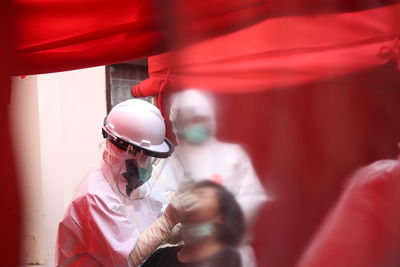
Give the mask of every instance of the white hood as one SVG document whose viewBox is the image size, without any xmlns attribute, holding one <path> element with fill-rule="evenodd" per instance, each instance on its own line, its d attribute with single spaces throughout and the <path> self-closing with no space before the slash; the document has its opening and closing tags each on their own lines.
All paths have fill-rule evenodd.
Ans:
<svg viewBox="0 0 400 267">
<path fill-rule="evenodd" d="M 171 106 L 170 115 L 170 120 L 173 126 L 174 133 L 178 132 L 175 126 L 176 119 L 177 121 L 178 117 L 183 117 L 188 119 L 200 116 L 209 118 L 210 122 L 209 126 L 212 133 L 215 134 L 216 126 L 215 104 L 212 96 L 207 92 L 194 89 L 189 89 L 176 94 Z"/>
</svg>

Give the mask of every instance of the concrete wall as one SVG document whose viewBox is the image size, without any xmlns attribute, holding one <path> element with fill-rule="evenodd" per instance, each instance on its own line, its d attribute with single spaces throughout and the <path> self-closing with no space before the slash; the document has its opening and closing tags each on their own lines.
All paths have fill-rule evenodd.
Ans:
<svg viewBox="0 0 400 267">
<path fill-rule="evenodd" d="M 25 216 L 24 246 L 21 262 L 26 264 L 39 263 L 48 266 L 54 266 L 56 234 L 58 223 L 62 218 L 66 207 L 73 195 L 74 189 L 87 172 L 98 163 L 100 158 L 99 151 L 99 144 L 102 139 L 101 134 L 102 120 L 106 114 L 105 77 L 105 67 L 100 67 L 66 72 L 29 76 L 25 79 L 15 78 L 11 104 L 12 114 L 14 123 L 13 127 L 22 183 L 21 182 L 25 204 Z"/>
</svg>

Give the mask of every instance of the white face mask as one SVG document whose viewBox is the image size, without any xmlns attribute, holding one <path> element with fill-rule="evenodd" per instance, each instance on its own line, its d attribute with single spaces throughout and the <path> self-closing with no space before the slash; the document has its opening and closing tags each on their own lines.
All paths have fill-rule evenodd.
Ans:
<svg viewBox="0 0 400 267">
<path fill-rule="evenodd" d="M 206 223 L 202 223 L 194 225 L 187 225 L 183 224 L 181 230 L 182 237 L 185 243 L 195 243 L 200 241 L 204 239 L 215 235 L 216 230 L 213 222 L 204 222 Z"/>
</svg>

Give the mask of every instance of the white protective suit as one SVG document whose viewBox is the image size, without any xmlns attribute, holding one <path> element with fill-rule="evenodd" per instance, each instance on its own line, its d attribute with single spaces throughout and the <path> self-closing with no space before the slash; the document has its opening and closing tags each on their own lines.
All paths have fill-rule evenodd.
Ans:
<svg viewBox="0 0 400 267">
<path fill-rule="evenodd" d="M 214 136 L 210 136 L 203 144 L 192 144 L 181 142 L 168 162 L 166 167 L 161 175 L 162 179 L 163 189 L 167 191 L 175 191 L 181 182 L 188 178 L 197 181 L 209 179 L 222 183 L 226 188 L 234 194 L 244 213 L 247 224 L 250 225 L 254 220 L 258 212 L 262 206 L 267 200 L 267 195 L 261 184 L 250 160 L 247 154 L 239 145 L 228 143 L 218 141 Z M 202 93 L 194 90 L 188 90 L 177 95 L 172 105 L 170 115 L 171 122 L 174 124 L 178 118 L 178 113 L 182 113 L 186 116 L 205 116 L 210 118 L 210 128 L 213 134 L 215 134 L 215 113 L 214 106 L 211 99 Z M 248 245 L 243 245 L 240 249 L 243 265 L 247 267 L 256 266 L 254 254 L 252 248 Z M 175 126 L 173 131 L 178 132 Z"/>
<path fill-rule="evenodd" d="M 62 221 L 59 225 L 57 247 L 57 266 L 81 266 L 85 267 L 98 266 L 114 267 L 127 266 L 127 258 L 129 253 L 134 246 L 141 232 L 159 217 L 162 209 L 166 202 L 164 195 L 155 187 L 149 188 L 146 184 L 134 190 L 129 198 L 122 195 L 116 186 L 115 179 L 121 179 L 118 174 L 119 159 L 115 158 L 106 150 L 103 154 L 103 160 L 100 167 L 94 169 L 86 176 L 78 187 L 75 195 Z M 106 147 L 118 150 L 109 143 Z M 142 199 L 135 199 L 139 196 L 147 196 Z"/>
</svg>

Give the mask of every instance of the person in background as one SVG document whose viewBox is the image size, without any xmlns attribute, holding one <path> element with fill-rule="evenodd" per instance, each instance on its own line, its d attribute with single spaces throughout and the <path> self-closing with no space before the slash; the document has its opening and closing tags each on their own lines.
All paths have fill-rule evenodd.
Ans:
<svg viewBox="0 0 400 267">
<path fill-rule="evenodd" d="M 57 266 L 105 266 L 110 267 L 127 266 L 127 260 L 128 254 L 136 242 L 141 232 L 145 229 L 160 216 L 167 201 L 164 196 L 156 187 L 157 176 L 162 172 L 161 159 L 169 157 L 175 148 L 165 137 L 165 125 L 160 112 L 154 105 L 142 100 L 132 99 L 119 104 L 112 109 L 106 118 L 103 125 L 104 147 L 101 164 L 90 172 L 79 185 L 63 219 L 59 224 L 57 246 Z M 179 206 L 168 206 L 161 217 L 172 225 L 180 221 L 184 212 Z M 157 165 L 157 171 L 152 170 Z"/>
<path fill-rule="evenodd" d="M 244 218 L 240 207 L 232 194 L 224 187 L 210 181 L 202 181 L 194 184 L 191 193 L 196 197 L 198 206 L 196 210 L 188 214 L 182 223 L 181 233 L 184 242 L 184 246 L 178 246 L 161 248 L 156 251 L 143 263 L 142 267 L 180 267 L 191 266 L 195 267 L 199 266 L 219 267 L 223 266 L 236 267 L 242 267 L 240 255 L 235 248 L 240 242 L 245 231 L 245 227 Z"/>
<path fill-rule="evenodd" d="M 161 183 L 165 192 L 175 192 L 180 185 L 188 181 L 198 182 L 206 179 L 216 182 L 226 187 L 235 197 L 243 211 L 247 228 L 251 226 L 261 208 L 267 200 L 267 195 L 260 181 L 246 152 L 238 145 L 219 141 L 215 136 L 217 130 L 215 105 L 212 97 L 205 92 L 191 89 L 178 93 L 173 100 L 170 113 L 170 120 L 177 138 L 178 145 L 175 152 L 167 163 L 165 170 L 161 176 Z M 240 249 L 244 267 L 257 266 L 252 248 L 248 244 L 251 238 L 249 234 Z"/>
</svg>

